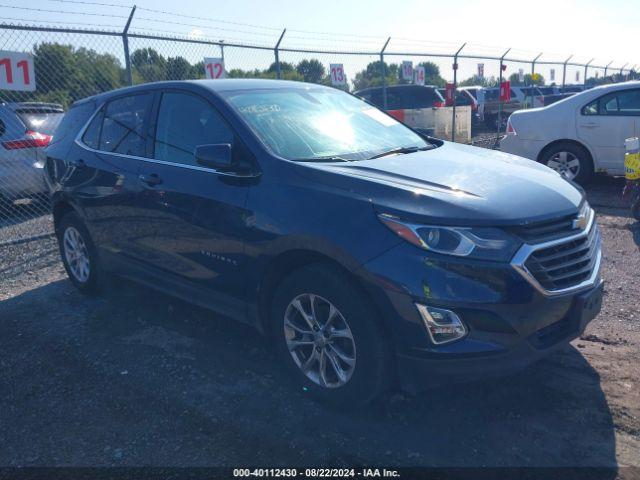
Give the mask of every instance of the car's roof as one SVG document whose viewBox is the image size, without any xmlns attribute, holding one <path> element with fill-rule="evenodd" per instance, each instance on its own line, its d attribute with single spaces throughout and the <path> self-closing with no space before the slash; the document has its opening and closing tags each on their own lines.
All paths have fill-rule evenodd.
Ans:
<svg viewBox="0 0 640 480">
<path fill-rule="evenodd" d="M 615 83 L 603 85 L 592 88 L 590 91 L 597 91 L 604 92 L 612 90 L 631 88 L 640 88 L 640 81 L 629 81 L 625 82 Z"/>
<path fill-rule="evenodd" d="M 84 103 L 86 101 L 103 101 L 112 96 L 130 92 L 139 92 L 161 88 L 173 88 L 188 85 L 197 85 L 208 89 L 215 92 L 251 90 L 280 89 L 291 89 L 332 88 L 322 85 L 302 82 L 270 79 L 218 79 L 214 80 L 206 79 L 200 80 L 165 81 L 148 83 L 133 86 L 125 87 L 99 94 L 77 101 L 76 104 Z"/>
<path fill-rule="evenodd" d="M 417 87 L 419 88 L 438 89 L 438 87 L 431 85 L 404 84 L 397 84 L 395 85 L 389 85 L 386 87 L 388 91 L 389 90 L 405 88 L 413 88 Z M 355 91 L 354 94 L 357 94 L 371 91 L 382 90 L 383 86 L 378 86 L 374 87 L 370 87 Z"/>
</svg>

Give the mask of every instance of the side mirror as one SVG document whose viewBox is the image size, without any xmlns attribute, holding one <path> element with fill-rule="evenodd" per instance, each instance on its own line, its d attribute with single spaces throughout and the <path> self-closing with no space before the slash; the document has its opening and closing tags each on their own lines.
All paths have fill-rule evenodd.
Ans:
<svg viewBox="0 0 640 480">
<path fill-rule="evenodd" d="M 207 144 L 197 146 L 195 150 L 195 158 L 198 164 L 204 167 L 211 168 L 221 171 L 230 171 L 234 169 L 234 165 L 232 159 L 231 144 Z"/>
</svg>

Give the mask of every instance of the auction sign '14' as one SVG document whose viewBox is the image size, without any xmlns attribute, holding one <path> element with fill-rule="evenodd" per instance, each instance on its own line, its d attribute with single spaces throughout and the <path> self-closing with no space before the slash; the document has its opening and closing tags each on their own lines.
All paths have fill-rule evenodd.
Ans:
<svg viewBox="0 0 640 480">
<path fill-rule="evenodd" d="M 425 85 L 425 69 L 423 66 L 419 66 L 414 68 L 414 83 L 418 85 Z"/>
<path fill-rule="evenodd" d="M 222 58 L 209 58 L 205 57 L 204 59 L 205 77 L 208 79 L 221 79 L 225 78 L 224 62 Z"/>
<path fill-rule="evenodd" d="M 18 52 L 0 51 L 0 90 L 29 91 L 35 91 L 36 89 L 34 66 L 32 55 L 24 52 Z"/>
<path fill-rule="evenodd" d="M 333 86 L 346 86 L 346 76 L 345 76 L 343 64 L 330 64 L 330 74 L 331 82 Z"/>
</svg>

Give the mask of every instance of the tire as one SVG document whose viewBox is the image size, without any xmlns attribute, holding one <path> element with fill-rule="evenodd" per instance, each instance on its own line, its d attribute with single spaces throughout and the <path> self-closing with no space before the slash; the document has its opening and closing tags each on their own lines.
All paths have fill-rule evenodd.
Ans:
<svg viewBox="0 0 640 480">
<path fill-rule="evenodd" d="M 594 174 L 594 166 L 588 151 L 579 145 L 572 142 L 560 142 L 548 148 L 543 152 L 540 162 L 549 167 L 557 171 L 567 179 L 580 184 L 584 184 L 591 180 Z"/>
<path fill-rule="evenodd" d="M 97 294 L 103 285 L 102 276 L 99 259 L 93 242 L 87 229 L 76 213 L 67 213 L 60 220 L 56 234 L 57 234 L 60 252 L 64 267 L 70 280 L 79 291 L 86 295 Z M 84 269 L 79 265 L 86 262 Z M 78 257 L 77 253 L 81 253 L 83 257 Z M 77 248 L 73 249 L 74 240 Z M 75 256 L 77 261 L 72 261 Z"/>
<path fill-rule="evenodd" d="M 275 293 L 270 316 L 270 332 L 278 356 L 296 383 L 318 400 L 343 407 L 361 405 L 369 402 L 381 394 L 389 387 L 391 379 L 391 351 L 384 332 L 369 301 L 346 275 L 330 265 L 314 264 L 293 272 L 281 282 Z M 296 306 L 295 299 L 306 313 L 310 313 L 311 298 L 314 302 L 316 319 L 320 329 L 314 332 Z M 324 331 L 322 327 L 332 312 L 330 304 L 336 309 L 328 327 Z M 319 369 L 323 355 L 325 376 L 320 376 Z M 306 343 L 290 350 L 290 346 L 297 341 Z M 303 365 L 309 361 L 308 373 L 303 372 Z M 334 361 L 342 371 L 342 376 L 338 375 Z"/>
</svg>

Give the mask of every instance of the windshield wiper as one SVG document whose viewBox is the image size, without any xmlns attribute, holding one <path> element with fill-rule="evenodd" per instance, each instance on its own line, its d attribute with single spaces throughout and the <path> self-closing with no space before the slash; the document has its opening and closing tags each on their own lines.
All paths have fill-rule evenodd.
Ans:
<svg viewBox="0 0 640 480">
<path fill-rule="evenodd" d="M 396 154 L 403 154 L 414 153 L 418 151 L 427 150 L 431 149 L 433 147 L 400 147 L 377 154 L 369 158 L 369 160 L 374 159 L 380 158 L 386 156 Z"/>
<path fill-rule="evenodd" d="M 350 160 L 348 160 L 342 157 L 338 156 L 324 156 L 326 157 L 321 157 L 305 158 L 297 159 L 294 161 L 301 162 L 350 162 Z"/>
</svg>

